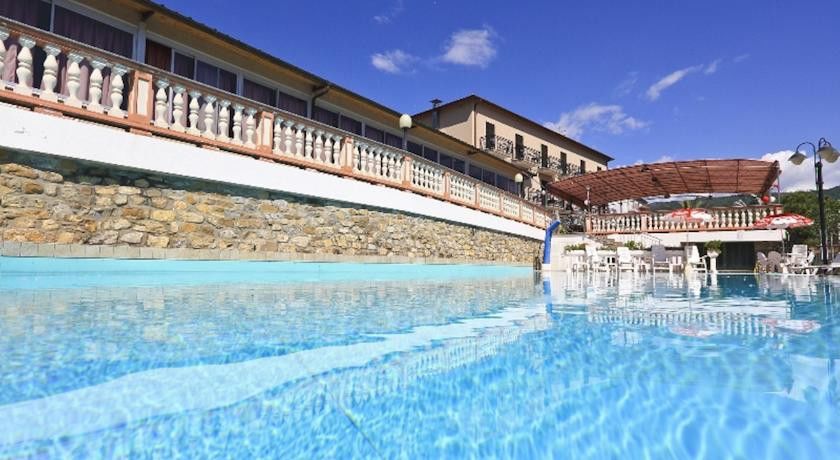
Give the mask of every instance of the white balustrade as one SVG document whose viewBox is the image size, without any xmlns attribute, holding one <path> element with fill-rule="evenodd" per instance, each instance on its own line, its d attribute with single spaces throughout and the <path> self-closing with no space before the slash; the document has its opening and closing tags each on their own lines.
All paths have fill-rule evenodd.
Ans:
<svg viewBox="0 0 840 460">
<path fill-rule="evenodd" d="M 479 208 L 499 212 L 501 211 L 500 204 L 500 193 L 497 189 L 482 185 L 478 185 L 479 201 Z"/>
<path fill-rule="evenodd" d="M 5 41 L 9 38 L 10 34 L 8 30 L 1 27 L 0 28 L 0 89 L 4 88 L 4 86 L 1 82 L 3 81 L 4 70 L 5 66 L 5 60 L 7 52 L 7 49 L 5 45 Z"/>
<path fill-rule="evenodd" d="M 513 217 L 519 217 L 519 201 L 512 197 L 504 194 L 502 194 L 502 210 L 503 214 Z"/>
<path fill-rule="evenodd" d="M 205 104 L 203 109 L 204 117 L 204 130 L 202 134 L 204 138 L 215 140 L 217 136 L 215 132 L 216 119 L 215 106 L 216 96 L 208 95 L 204 97 Z"/>
<path fill-rule="evenodd" d="M 463 203 L 474 204 L 476 199 L 476 183 L 464 176 L 456 175 L 450 175 L 450 197 L 455 200 L 459 201 Z"/>
<path fill-rule="evenodd" d="M 124 77 L 128 72 L 129 70 L 126 66 L 119 64 L 114 64 L 111 68 L 110 92 L 111 106 L 108 110 L 108 114 L 115 117 L 122 118 L 125 116 L 125 112 L 122 108 L 122 104 L 124 100 L 124 90 L 125 86 Z"/>
<path fill-rule="evenodd" d="M 173 113 L 173 121 L 170 129 L 177 132 L 186 132 L 186 128 L 183 123 L 184 111 L 184 95 L 186 88 L 177 84 L 173 89 L 174 93 L 172 115 Z"/>
<path fill-rule="evenodd" d="M 219 104 L 218 125 L 218 133 L 216 137 L 216 141 L 226 142 L 230 142 L 231 138 L 229 134 L 230 126 L 230 110 L 231 102 L 228 100 L 221 100 Z"/>
<path fill-rule="evenodd" d="M 202 93 L 196 90 L 188 91 L 189 98 L 188 111 L 189 109 L 188 121 L 189 125 L 186 133 L 196 136 L 200 136 L 201 132 L 198 127 L 200 103 L 199 103 Z"/>
<path fill-rule="evenodd" d="M 48 44 L 43 48 L 46 55 L 44 63 L 44 71 L 42 79 L 42 91 L 40 95 L 41 99 L 52 102 L 57 102 L 58 98 L 55 91 L 58 79 L 59 64 L 57 58 L 62 50 L 55 45 Z"/>
<path fill-rule="evenodd" d="M 246 121 L 246 131 L 245 146 L 249 148 L 256 148 L 255 138 L 256 128 L 256 120 L 255 116 L 258 111 L 254 108 L 248 108 L 246 111 L 247 116 Z"/>
<path fill-rule="evenodd" d="M 412 186 L 438 194 L 442 195 L 444 191 L 443 174 L 443 169 L 436 165 L 414 157 L 412 164 Z"/>
<path fill-rule="evenodd" d="M 93 57 L 89 62 L 92 69 L 89 78 L 87 111 L 99 113 L 104 113 L 104 108 L 102 105 L 102 92 L 104 79 L 102 71 L 109 63 L 103 59 Z"/>
<path fill-rule="evenodd" d="M 235 104 L 233 107 L 234 111 L 233 120 L 233 126 L 232 130 L 233 134 L 232 143 L 236 145 L 243 145 L 242 136 L 242 118 L 243 114 L 244 106 L 240 104 Z"/>
<path fill-rule="evenodd" d="M 17 93 L 31 96 L 33 83 L 33 60 L 32 49 L 36 44 L 34 39 L 24 36 L 20 36 L 18 40 L 20 47 L 17 56 L 17 67 L 16 69 L 17 83 L 14 90 Z"/>
</svg>

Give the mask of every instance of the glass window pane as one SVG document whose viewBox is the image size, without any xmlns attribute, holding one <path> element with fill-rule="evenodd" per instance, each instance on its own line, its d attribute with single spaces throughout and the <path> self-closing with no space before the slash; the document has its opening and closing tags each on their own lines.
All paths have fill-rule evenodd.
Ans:
<svg viewBox="0 0 840 460">
<path fill-rule="evenodd" d="M 453 162 L 452 169 L 453 169 L 461 173 L 465 173 L 466 169 L 466 165 L 465 161 L 457 159 L 458 158 L 453 158 Z"/>
<path fill-rule="evenodd" d="M 275 104 L 275 91 L 271 88 L 265 86 L 251 81 L 245 78 L 243 89 L 243 96 L 245 97 L 264 104 L 274 106 Z"/>
<path fill-rule="evenodd" d="M 145 59 L 145 63 L 154 67 L 167 71 L 171 71 L 172 63 L 172 49 L 169 47 L 148 39 L 146 42 Z"/>
<path fill-rule="evenodd" d="M 302 116 L 307 116 L 307 102 L 304 100 L 280 91 L 278 94 L 278 99 L 276 107 L 289 112 Z"/>
<path fill-rule="evenodd" d="M 195 62 L 193 58 L 181 54 L 176 52 L 174 58 L 174 65 L 173 72 L 176 74 L 189 79 L 194 79 Z"/>
<path fill-rule="evenodd" d="M 385 133 L 385 144 L 398 148 L 402 148 L 402 137 L 395 135 L 391 133 Z"/>
<path fill-rule="evenodd" d="M 344 130 L 358 135 L 362 135 L 362 123 L 349 117 L 343 116 L 340 117 L 340 128 Z"/>
<path fill-rule="evenodd" d="M 407 145 L 407 149 L 408 151 L 417 155 L 422 156 L 423 154 L 423 146 L 419 144 L 409 141 L 408 141 Z"/>
<path fill-rule="evenodd" d="M 313 114 L 312 118 L 317 121 L 331 126 L 338 127 L 339 119 L 339 115 L 336 113 L 320 107 L 313 107 Z"/>
<path fill-rule="evenodd" d="M 214 87 L 218 87 L 219 73 L 219 68 L 210 64 L 204 62 L 199 59 L 196 64 L 196 80 L 200 82 Z"/>
<path fill-rule="evenodd" d="M 365 137 L 380 142 L 384 142 L 384 131 L 374 128 L 370 126 L 365 126 Z"/>
<path fill-rule="evenodd" d="M 476 166 L 472 164 L 470 164 L 469 169 L 469 176 L 480 180 L 482 177 L 483 170 L 481 168 Z"/>
<path fill-rule="evenodd" d="M 237 93 L 237 76 L 235 73 L 227 71 L 223 69 L 219 69 L 219 83 L 218 88 L 225 91 L 235 94 Z"/>
<path fill-rule="evenodd" d="M 127 32 L 61 7 L 55 5 L 55 15 L 53 29 L 55 33 L 86 44 L 126 57 L 131 58 L 133 54 L 133 35 Z"/>
<path fill-rule="evenodd" d="M 434 162 L 438 162 L 438 152 L 435 150 L 428 147 L 424 147 L 423 157 L 427 159 Z"/>
<path fill-rule="evenodd" d="M 453 160 L 451 156 L 441 153 L 440 152 L 439 159 L 439 163 L 443 166 L 450 168 L 452 168 L 452 160 Z"/>
</svg>

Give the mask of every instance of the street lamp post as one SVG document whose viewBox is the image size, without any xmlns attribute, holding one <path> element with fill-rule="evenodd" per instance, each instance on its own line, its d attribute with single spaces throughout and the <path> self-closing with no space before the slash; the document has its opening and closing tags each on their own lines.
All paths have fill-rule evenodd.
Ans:
<svg viewBox="0 0 840 460">
<path fill-rule="evenodd" d="M 807 155 L 799 150 L 806 145 L 811 147 L 814 159 L 815 177 L 818 195 L 819 218 L 820 224 L 821 258 L 822 263 L 827 263 L 828 259 L 827 232 L 827 225 L 825 215 L 825 208 L 823 178 L 822 172 L 823 164 L 823 159 L 829 163 L 834 163 L 840 157 L 840 153 L 825 138 L 821 138 L 818 142 L 816 146 L 810 142 L 804 142 L 798 145 L 794 153 L 788 160 L 795 165 L 800 165 L 807 159 Z"/>
<path fill-rule="evenodd" d="M 524 178 L 522 174 L 518 173 L 514 176 L 514 180 L 517 185 L 517 189 L 519 197 L 523 199 L 523 192 L 522 185 Z"/>
<path fill-rule="evenodd" d="M 399 127 L 403 130 L 402 147 L 403 150 L 407 150 L 407 133 L 408 129 L 411 129 L 413 124 L 411 116 L 407 114 L 403 114 L 399 119 Z"/>
</svg>

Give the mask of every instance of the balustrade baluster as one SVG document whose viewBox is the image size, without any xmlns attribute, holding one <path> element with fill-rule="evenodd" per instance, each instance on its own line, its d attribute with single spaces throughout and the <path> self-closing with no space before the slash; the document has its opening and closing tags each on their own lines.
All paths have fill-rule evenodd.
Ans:
<svg viewBox="0 0 840 460">
<path fill-rule="evenodd" d="M 111 69 L 110 94 L 111 102 L 111 106 L 108 111 L 108 115 L 120 118 L 125 117 L 125 112 L 122 108 L 122 104 L 124 99 L 124 90 L 125 86 L 124 77 L 129 71 L 128 67 L 120 64 L 114 64 Z"/>
<path fill-rule="evenodd" d="M 47 101 L 57 102 L 58 98 L 55 90 L 58 78 L 58 72 L 59 64 L 57 58 L 61 51 L 56 45 L 49 44 L 44 47 L 46 55 L 44 62 L 44 71 L 42 79 L 42 84 L 43 88 L 41 93 L 40 98 Z M 2 74 L 2 69 L 0 69 L 0 74 Z"/>
<path fill-rule="evenodd" d="M 324 131 L 319 129 L 314 132 L 315 136 L 314 141 L 314 159 L 318 164 L 323 162 L 322 156 L 324 147 L 323 137 Z"/>
<path fill-rule="evenodd" d="M 305 135 L 304 133 L 305 125 L 299 123 L 295 125 L 295 158 L 302 158 L 304 154 L 304 141 Z"/>
<path fill-rule="evenodd" d="M 81 86 L 81 63 L 85 57 L 75 52 L 71 52 L 68 56 L 67 83 L 68 96 L 64 103 L 67 105 L 76 108 L 81 108 L 83 104 L 81 99 L 79 96 L 79 90 Z"/>
<path fill-rule="evenodd" d="M 171 128 L 174 131 L 183 133 L 187 130 L 183 123 L 184 109 L 184 94 L 187 89 L 180 85 L 176 85 L 174 88 L 173 107 L 173 122 Z"/>
<path fill-rule="evenodd" d="M 7 52 L 7 49 L 5 45 L 5 41 L 9 38 L 10 34 L 8 30 L 0 27 L 0 89 L 2 89 L 6 86 L 2 84 L 4 72 L 5 64 L 5 60 Z"/>
<path fill-rule="evenodd" d="M 108 65 L 108 62 L 102 59 L 95 57 L 89 60 L 92 70 L 90 74 L 89 81 L 88 95 L 89 95 L 87 110 L 98 113 L 104 113 L 104 109 L 101 103 L 102 97 L 102 90 L 104 79 L 102 72 L 104 68 Z"/>
<path fill-rule="evenodd" d="M 231 101 L 225 100 L 221 100 L 219 104 L 219 112 L 218 133 L 216 139 L 223 142 L 229 142 L 230 140 L 229 132 L 230 126 L 230 109 Z"/>
<path fill-rule="evenodd" d="M 378 147 L 374 151 L 374 158 L 373 162 L 374 168 L 372 172 L 378 177 L 382 175 L 382 157 L 383 149 Z"/>
<path fill-rule="evenodd" d="M 334 165 L 339 167 L 342 166 L 341 149 L 342 141 L 343 137 L 339 135 L 332 135 L 333 143 L 332 158 L 332 162 Z"/>
<path fill-rule="evenodd" d="M 284 119 L 278 116 L 274 118 L 273 135 L 273 153 L 278 154 L 282 153 L 283 139 L 283 125 Z"/>
<path fill-rule="evenodd" d="M 331 165 L 333 164 L 332 154 L 333 144 L 333 137 L 330 133 L 326 133 L 323 137 L 324 141 L 323 142 L 323 153 L 324 163 Z"/>
<path fill-rule="evenodd" d="M 245 107 L 240 104 L 234 104 L 233 109 L 234 110 L 233 121 L 232 136 L 233 134 L 232 143 L 236 145 L 243 145 L 242 136 L 242 118 Z"/>
<path fill-rule="evenodd" d="M 168 104 L 168 93 L 169 81 L 165 79 L 158 79 L 155 83 L 157 90 L 155 96 L 155 126 L 161 128 L 169 128 L 169 122 L 167 114 Z M 74 91 L 71 89 L 67 103 L 70 104 L 71 99 L 74 98 Z M 78 90 L 78 81 L 75 86 Z M 68 81 L 68 87 L 71 85 Z"/>
<path fill-rule="evenodd" d="M 256 126 L 256 120 L 255 116 L 258 111 L 254 108 L 248 108 L 246 111 L 247 116 L 246 121 L 246 131 L 245 146 L 249 148 L 256 148 L 255 138 Z"/>
<path fill-rule="evenodd" d="M 33 60 L 32 49 L 36 44 L 35 40 L 26 36 L 20 36 L 18 40 L 20 47 L 17 57 L 17 64 L 16 73 L 18 81 L 13 91 L 20 94 L 28 95 L 32 95 L 33 77 Z"/>
<path fill-rule="evenodd" d="M 289 156 L 293 156 L 292 148 L 294 141 L 294 121 L 290 120 L 287 120 L 283 122 L 285 128 L 284 130 L 283 143 L 285 148 L 284 153 Z"/>
<path fill-rule="evenodd" d="M 193 90 L 189 92 L 189 99 L 188 110 L 189 108 L 188 120 L 189 126 L 187 131 L 188 133 L 196 136 L 200 136 L 201 132 L 198 128 L 199 112 L 200 106 L 199 99 L 203 94 L 197 90 Z"/>
<path fill-rule="evenodd" d="M 308 160 L 313 160 L 313 135 L 314 129 L 310 127 L 305 127 L 305 138 L 304 157 Z"/>
<path fill-rule="evenodd" d="M 211 94 L 204 97 L 205 104 L 204 107 L 204 128 L 203 137 L 215 140 L 216 136 L 215 129 L 215 119 L 216 117 L 214 104 L 217 98 Z"/>
<path fill-rule="evenodd" d="M 362 173 L 365 171 L 366 163 L 366 151 L 367 145 L 361 142 L 355 145 L 358 149 L 358 155 L 357 160 L 353 160 L 359 162 L 355 165 L 357 170 Z"/>
</svg>

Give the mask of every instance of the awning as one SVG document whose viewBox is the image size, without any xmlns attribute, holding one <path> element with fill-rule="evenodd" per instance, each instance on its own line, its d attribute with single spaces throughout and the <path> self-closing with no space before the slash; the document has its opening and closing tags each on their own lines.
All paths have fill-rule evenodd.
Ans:
<svg viewBox="0 0 840 460">
<path fill-rule="evenodd" d="M 695 160 L 635 165 L 602 171 L 561 179 L 548 185 L 549 192 L 580 206 L 584 205 L 588 190 L 591 206 L 599 206 L 623 200 L 687 194 L 740 193 L 764 195 L 778 178 L 780 171 L 778 162 L 769 162 L 757 160 Z"/>
</svg>

